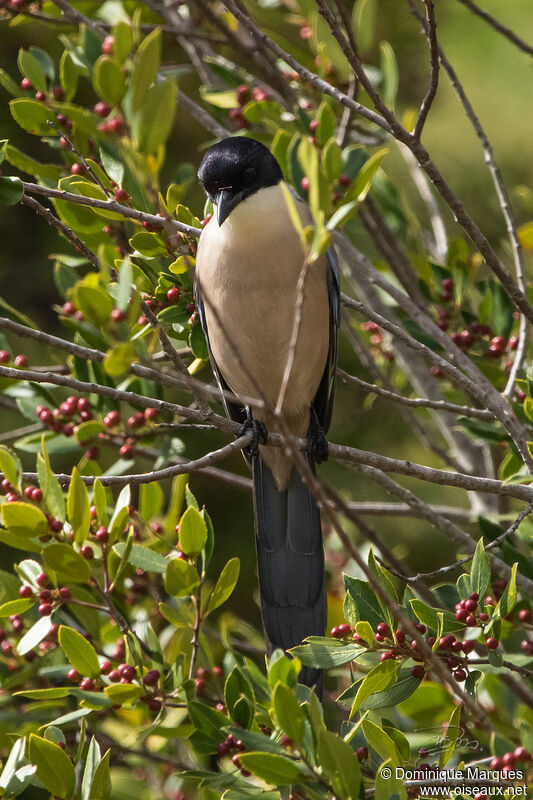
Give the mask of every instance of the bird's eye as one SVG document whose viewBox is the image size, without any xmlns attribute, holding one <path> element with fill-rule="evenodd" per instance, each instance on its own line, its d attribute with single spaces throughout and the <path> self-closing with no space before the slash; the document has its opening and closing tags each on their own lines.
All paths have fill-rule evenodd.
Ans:
<svg viewBox="0 0 533 800">
<path fill-rule="evenodd" d="M 245 182 L 250 182 L 255 178 L 256 174 L 256 169 L 253 167 L 248 167 L 244 172 L 243 178 L 244 177 Z"/>
</svg>

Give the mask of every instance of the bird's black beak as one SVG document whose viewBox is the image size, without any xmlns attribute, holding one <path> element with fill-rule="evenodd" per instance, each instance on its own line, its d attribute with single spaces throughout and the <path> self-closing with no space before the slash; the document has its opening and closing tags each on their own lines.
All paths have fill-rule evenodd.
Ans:
<svg viewBox="0 0 533 800">
<path fill-rule="evenodd" d="M 217 193 L 215 201 L 217 208 L 217 220 L 219 227 L 220 227 L 230 214 L 232 210 L 236 207 L 242 198 L 242 194 L 239 192 L 235 193 L 231 188 L 223 189 Z"/>
</svg>

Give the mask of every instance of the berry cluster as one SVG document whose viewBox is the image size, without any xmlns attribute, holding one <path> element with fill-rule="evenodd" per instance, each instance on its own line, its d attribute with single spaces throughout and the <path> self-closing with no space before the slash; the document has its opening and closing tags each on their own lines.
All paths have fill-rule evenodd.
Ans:
<svg viewBox="0 0 533 800">
<path fill-rule="evenodd" d="M 12 358 L 11 354 L 6 350 L 0 350 L 0 364 L 5 365 L 11 364 L 12 366 L 17 367 L 22 369 L 28 367 L 29 363 L 28 357 L 24 354 L 19 354 Z"/>
<path fill-rule="evenodd" d="M 64 603 L 70 601 L 72 597 L 69 587 L 52 588 L 48 588 L 50 581 L 48 574 L 43 572 L 35 578 L 35 582 L 39 588 L 37 593 L 31 585 L 24 583 L 19 589 L 19 596 L 26 599 L 38 597 L 40 603 L 38 607 L 38 612 L 42 617 L 50 616 L 55 608 Z"/>
<path fill-rule="evenodd" d="M 250 101 L 261 102 L 270 99 L 269 93 L 264 89 L 260 87 L 251 88 L 244 84 L 238 87 L 237 92 L 237 100 L 238 106 L 229 110 L 228 115 L 229 119 L 233 121 L 237 128 L 242 129 L 246 129 L 251 127 L 249 122 L 245 118 L 242 111 L 243 107 Z"/>
<path fill-rule="evenodd" d="M 217 746 L 217 754 L 224 757 L 231 755 L 232 762 L 240 771 L 244 777 L 248 777 L 252 774 L 243 768 L 240 762 L 238 753 L 245 752 L 247 748 L 246 748 L 241 739 L 235 739 L 232 734 L 229 734 L 224 741 L 219 743 Z"/>
<path fill-rule="evenodd" d="M 369 340 L 370 348 L 375 356 L 380 356 L 386 360 L 391 362 L 394 361 L 394 353 L 390 350 L 385 349 L 384 344 L 384 336 L 377 323 L 370 321 L 366 321 L 361 325 L 361 329 L 366 332 L 370 333 Z"/>
<path fill-rule="evenodd" d="M 331 629 L 331 637 L 339 639 L 351 638 L 363 647 L 373 651 L 380 651 L 380 661 L 395 660 L 403 661 L 409 658 L 422 663 L 425 659 L 420 649 L 419 639 L 410 637 L 402 628 L 398 628 L 392 633 L 388 624 L 384 622 L 377 624 L 372 642 L 363 639 L 357 632 L 353 632 L 351 626 L 345 623 Z M 434 652 L 450 670 L 457 682 L 464 682 L 468 676 L 467 670 L 468 666 L 467 657 L 474 649 L 474 642 L 470 640 L 460 641 L 452 633 L 441 637 Z M 423 636 L 428 647 L 433 648 L 436 642 L 436 638 L 432 636 L 424 636 L 428 630 L 423 623 L 416 623 L 414 628 Z M 424 663 L 414 664 L 411 670 L 412 676 L 420 679 L 424 677 L 427 667 Z M 493 637 L 488 637 L 485 642 L 488 649 L 496 649 L 499 645 L 498 640 Z"/>
</svg>

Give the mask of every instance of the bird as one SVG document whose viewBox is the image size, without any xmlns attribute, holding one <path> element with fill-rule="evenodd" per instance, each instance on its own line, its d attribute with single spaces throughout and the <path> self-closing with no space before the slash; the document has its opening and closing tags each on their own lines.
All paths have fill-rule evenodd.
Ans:
<svg viewBox="0 0 533 800">
<path fill-rule="evenodd" d="M 334 396 L 340 305 L 339 274 L 331 249 L 309 265 L 298 296 L 298 283 L 307 253 L 290 213 L 280 164 L 266 146 L 249 136 L 234 136 L 215 143 L 204 153 L 197 176 L 215 211 L 201 233 L 196 258 L 195 295 L 200 321 L 205 334 L 210 360 L 228 416 L 241 424 L 241 433 L 252 429 L 252 442 L 245 452 L 253 477 L 254 523 L 261 608 L 269 655 L 276 649 L 288 651 L 309 636 L 326 634 L 327 606 L 320 510 L 312 493 L 294 465 L 292 458 L 282 448 L 265 446 L 269 432 L 275 424 L 274 412 L 286 380 L 280 411 L 291 434 L 308 439 L 305 455 L 310 470 L 327 458 L 327 433 L 331 420 Z M 298 680 L 321 693 L 322 671 L 303 665 Z M 294 194 L 293 202 L 304 226 L 312 224 L 310 207 Z M 301 301 L 298 334 L 294 345 L 295 320 L 299 297 Z M 284 373 L 292 351 L 293 360 L 288 380 Z M 251 398 L 262 401 L 251 408 Z"/>
</svg>

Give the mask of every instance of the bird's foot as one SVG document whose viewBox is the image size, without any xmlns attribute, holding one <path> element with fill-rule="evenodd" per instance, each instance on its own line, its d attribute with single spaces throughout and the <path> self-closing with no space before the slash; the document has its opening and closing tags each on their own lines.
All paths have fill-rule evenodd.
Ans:
<svg viewBox="0 0 533 800">
<path fill-rule="evenodd" d="M 259 444 L 267 444 L 268 434 L 266 426 L 261 422 L 248 415 L 246 420 L 239 431 L 239 436 L 242 436 L 252 430 L 252 439 L 247 449 L 251 457 L 254 458 L 258 456 L 259 452 Z"/>
<path fill-rule="evenodd" d="M 329 452 L 329 447 L 325 431 L 318 421 L 313 409 L 312 408 L 310 423 L 307 435 L 307 443 L 306 450 L 308 455 L 313 457 L 316 463 L 321 463 L 328 460 Z"/>
</svg>

